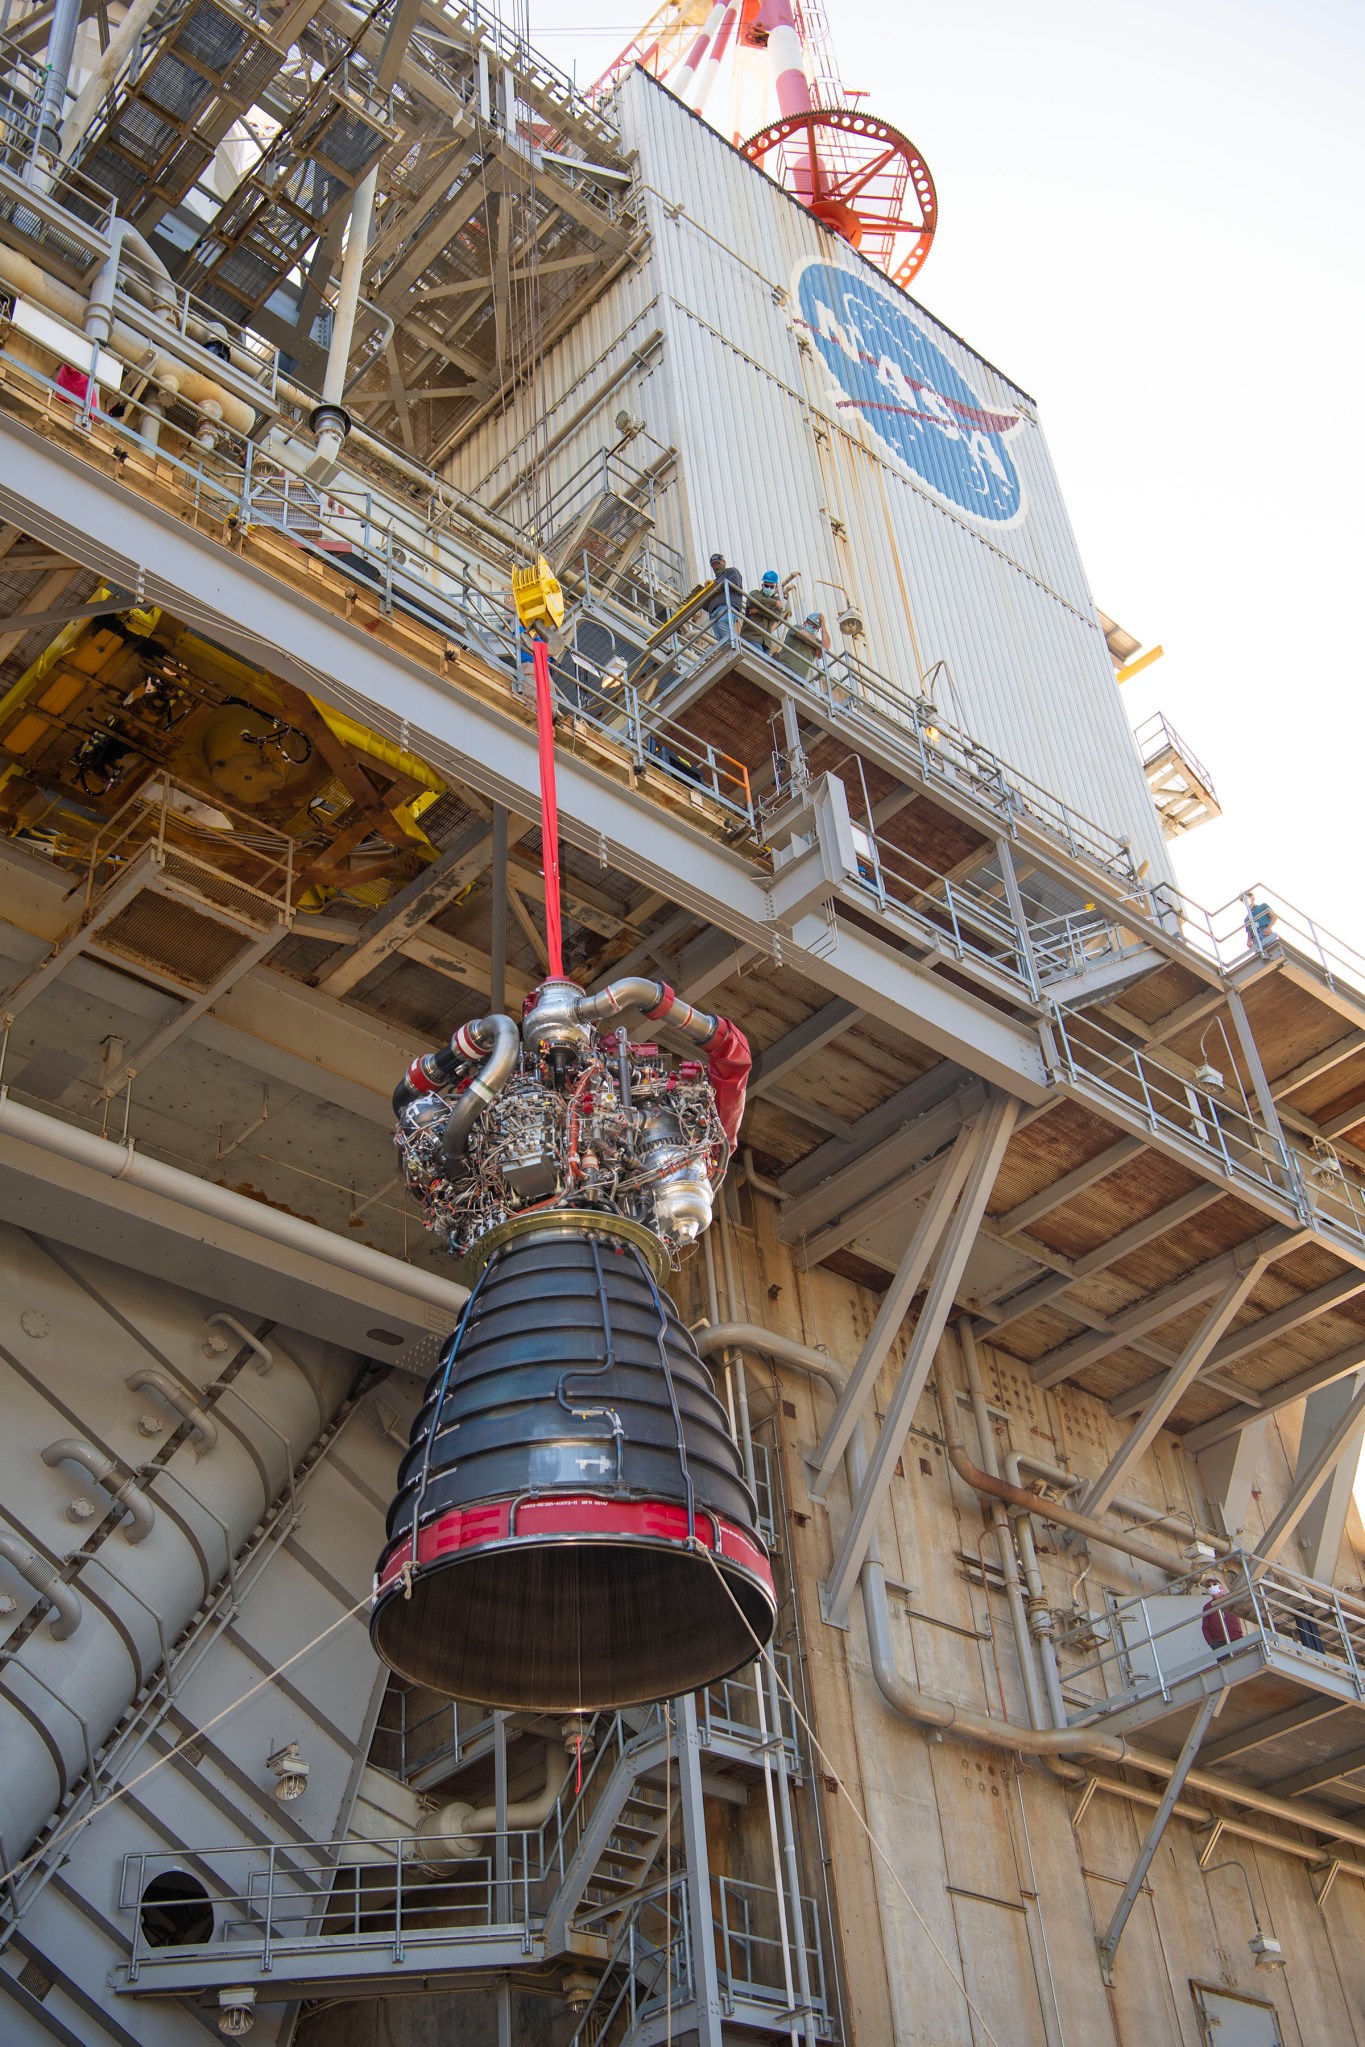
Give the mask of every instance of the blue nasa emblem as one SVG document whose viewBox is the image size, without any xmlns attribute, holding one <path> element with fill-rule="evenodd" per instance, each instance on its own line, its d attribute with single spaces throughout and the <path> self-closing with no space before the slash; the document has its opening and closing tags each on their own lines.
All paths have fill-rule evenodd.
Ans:
<svg viewBox="0 0 1365 2047">
<path fill-rule="evenodd" d="M 1016 521 L 1024 510 L 1022 481 L 1005 443 L 1021 422 L 1021 413 L 989 409 L 899 301 L 870 281 L 828 264 L 812 263 L 802 272 L 797 287 L 801 315 L 841 394 L 837 406 L 858 412 L 891 453 L 936 493 L 964 512 L 997 525 Z"/>
</svg>

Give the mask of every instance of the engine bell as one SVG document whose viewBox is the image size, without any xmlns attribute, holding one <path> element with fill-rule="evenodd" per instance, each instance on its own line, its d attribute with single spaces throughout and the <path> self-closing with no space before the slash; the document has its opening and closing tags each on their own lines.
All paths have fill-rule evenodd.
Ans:
<svg viewBox="0 0 1365 2047">
<path fill-rule="evenodd" d="M 382 1659 L 411 1681 L 478 1703 L 559 1712 L 622 1706 L 688 1693 L 735 1671 L 770 1637 L 776 1613 L 772 1574 L 727 1418 L 689 1333 L 660 1286 L 663 1250 L 652 1233 L 618 1216 L 546 1209 L 505 1224 L 480 1247 L 487 1261 L 413 1425 L 378 1571 L 370 1634 Z"/>
</svg>

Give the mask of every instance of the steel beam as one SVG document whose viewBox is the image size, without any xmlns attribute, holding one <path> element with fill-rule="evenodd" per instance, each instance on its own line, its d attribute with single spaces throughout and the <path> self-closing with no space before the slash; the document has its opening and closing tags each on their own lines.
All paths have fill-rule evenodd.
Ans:
<svg viewBox="0 0 1365 2047">
<path fill-rule="evenodd" d="M 829 1180 L 838 1171 L 862 1158 L 869 1150 L 945 1100 L 969 1078 L 963 1067 L 946 1059 L 922 1073 L 852 1125 L 848 1135 L 823 1145 L 783 1173 L 779 1181 L 785 1195 L 797 1196 Z"/>
<path fill-rule="evenodd" d="M 484 867 L 490 835 L 488 825 L 480 819 L 464 829 L 421 874 L 401 888 L 365 926 L 355 946 L 345 949 L 315 975 L 315 983 L 337 998 L 348 992 L 461 891 Z"/>
<path fill-rule="evenodd" d="M 1346 1376 L 1365 1364 L 1365 1342 L 1363 1338 L 1260 1395 L 1255 1406 L 1248 1400 L 1186 1433 L 1182 1440 L 1185 1448 L 1196 1455 L 1279 1409 L 1303 1399 L 1316 1390 Z"/>
<path fill-rule="evenodd" d="M 1222 1290 L 1232 1276 L 1241 1271 L 1247 1259 L 1273 1253 L 1277 1258 L 1300 1245 L 1308 1233 L 1275 1226 L 1240 1246 L 1219 1255 L 1113 1317 L 1107 1330 L 1076 1338 L 1045 1355 L 1030 1368 L 1035 1382 L 1042 1387 L 1056 1384 L 1124 1346 L 1134 1336 L 1143 1335 Z"/>
<path fill-rule="evenodd" d="M 1308 1576 L 1330 1585 L 1334 1580 L 1352 1498 L 1358 1459 L 1350 1454 L 1349 1438 L 1347 1448 L 1322 1486 L 1304 1516 L 1297 1533 L 1302 1556 L 1301 1569 Z M 1357 1373 L 1317 1390 L 1305 1401 L 1295 1471 L 1308 1470 L 1317 1448 L 1342 1418 L 1365 1382 L 1365 1374 Z"/>
<path fill-rule="evenodd" d="M 1203 1376 L 1207 1380 L 1215 1371 L 1365 1290 L 1365 1275 L 1353 1268 L 1347 1273 L 1286 1303 L 1221 1340 L 1209 1358 Z M 1110 1402 L 1110 1413 L 1120 1419 L 1137 1410 L 1162 1382 L 1156 1378 L 1141 1383 Z"/>
<path fill-rule="evenodd" d="M 1238 1539 L 1245 1524 L 1251 1503 L 1252 1491 L 1264 1452 L 1268 1423 L 1263 1416 L 1258 1426 L 1249 1427 L 1224 1439 L 1197 1458 L 1197 1467 L 1207 1500 L 1214 1514 L 1215 1522 L 1230 1539 Z"/>
<path fill-rule="evenodd" d="M 790 1244 L 819 1230 L 884 1189 L 948 1145 L 962 1124 L 973 1120 L 984 1106 L 985 1096 L 980 1085 L 967 1086 L 842 1168 L 809 1192 L 795 1197 L 781 1212 L 777 1222 L 779 1239 Z"/>
<path fill-rule="evenodd" d="M 1275 1797 L 1289 1798 L 1316 1790 L 1365 1768 L 1365 1746 L 1357 1746 L 1336 1756 L 1260 1787 Z"/>
<path fill-rule="evenodd" d="M 1244 1271 L 1236 1272 L 1187 1344 L 1100 1477 L 1089 1487 L 1080 1504 L 1080 1511 L 1093 1517 L 1105 1513 L 1133 1466 L 1141 1460 L 1226 1328 L 1261 1278 L 1269 1262 L 1268 1254 L 1253 1259 Z"/>
<path fill-rule="evenodd" d="M 714 1934 L 700 1739 L 695 1696 L 689 1694 L 674 1701 L 677 1732 L 679 1795 L 686 1861 L 686 1880 L 691 1932 L 692 1986 L 697 2018 L 696 2047 L 723 2047 L 723 2018 Z"/>
<path fill-rule="evenodd" d="M 991 1335 L 1065 1293 L 1076 1282 L 1104 1270 L 1224 1198 L 1223 1189 L 1201 1184 L 1082 1256 L 1068 1262 L 1069 1270 L 1052 1274 L 1029 1284 L 1018 1294 L 1009 1296 L 998 1303 L 999 1319 L 980 1323 L 976 1334 Z M 1143 1384 L 1149 1394 L 1162 1382 L 1159 1377 Z M 1122 1412 L 1134 1411 L 1142 1403 L 1129 1395 L 1130 1406 Z M 1073 1313 L 1072 1303 L 1061 1302 L 1063 1313 Z M 1115 1405 L 1110 1412 L 1120 1413 Z"/>
<path fill-rule="evenodd" d="M 496 708 L 301 592 L 9 418 L 0 419 L 0 516 L 12 516 L 75 560 L 132 587 L 142 565 L 144 599 L 176 614 L 190 600 L 197 621 L 220 642 L 423 754 L 434 767 L 523 815 L 537 815 L 539 778 L 535 732 L 508 708 Z M 640 791 L 565 750 L 557 768 L 563 838 L 766 954 L 779 938 L 784 961 L 820 985 L 947 1056 L 962 1058 L 984 1076 L 1029 1101 L 1043 1101 L 1048 1091 L 1036 1030 L 908 961 L 892 947 L 844 920 L 833 948 L 824 916 L 807 917 L 787 936 L 775 932 L 769 911 L 769 871 Z"/>
<path fill-rule="evenodd" d="M 887 1355 L 926 1272 L 981 1146 L 984 1116 L 962 1127 L 931 1195 L 910 1236 L 890 1287 L 883 1297 L 875 1320 L 812 1458 L 809 1490 L 813 1499 L 822 1499 L 856 1430 Z"/>
<path fill-rule="evenodd" d="M 1365 1430 L 1365 1385 L 1356 1390 L 1336 1423 L 1302 1467 L 1296 1470 L 1294 1487 L 1258 1542 L 1256 1576 L 1272 1562 L 1311 1506 L 1320 1488 L 1348 1452 L 1354 1456 Z"/>
<path fill-rule="evenodd" d="M 876 1529 L 877 1519 L 891 1485 L 907 1431 L 956 1296 L 957 1288 L 1013 1129 L 1019 1105 L 1011 1096 L 995 1095 L 974 1128 L 978 1133 L 956 1208 L 942 1233 L 932 1278 L 917 1321 L 911 1344 L 851 1510 L 840 1547 L 822 1594 L 822 1610 L 828 1623 L 841 1626 Z"/>
<path fill-rule="evenodd" d="M 1153 1817 L 1141 1849 L 1106 1932 L 1097 1943 L 1103 1976 L 1107 1984 L 1112 1984 L 1115 1956 L 1130 1914 L 1140 1892 L 1209 1724 L 1228 1696 L 1226 1690 L 1206 1697 L 1199 1707 Z"/>
<path fill-rule="evenodd" d="M 801 1064 L 840 1036 L 857 1022 L 861 1014 L 855 1005 L 839 997 L 812 1013 L 756 1057 L 748 1091 L 751 1098 L 763 1094 L 782 1081 Z"/>
<path fill-rule="evenodd" d="M 1140 1139 L 1125 1137 L 1108 1146 L 1105 1150 L 1017 1205 L 997 1220 L 997 1229 L 1001 1235 L 1008 1236 L 1027 1229 L 1034 1222 L 1088 1189 L 1145 1149 Z"/>
<path fill-rule="evenodd" d="M 1339 1701 L 1317 1695 L 1290 1708 L 1245 1725 L 1210 1743 L 1201 1751 L 1201 1763 L 1206 1769 L 1245 1754 L 1251 1750 L 1303 1727 L 1344 1711 L 1356 1711 L 1356 1706 L 1346 1707 Z"/>
</svg>

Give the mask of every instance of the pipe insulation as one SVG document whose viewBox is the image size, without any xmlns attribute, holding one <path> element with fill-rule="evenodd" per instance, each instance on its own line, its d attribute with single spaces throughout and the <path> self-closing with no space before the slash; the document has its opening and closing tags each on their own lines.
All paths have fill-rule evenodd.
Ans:
<svg viewBox="0 0 1365 2047">
<path fill-rule="evenodd" d="M 7 1863 L 16 1862 L 82 1779 L 130 1708 L 156 1678 L 203 1606 L 233 1576 L 243 1552 L 348 1394 L 357 1364 L 350 1352 L 296 1337 L 293 1357 L 277 1351 L 269 1375 L 250 1374 L 250 1400 L 234 1398 L 236 1371 L 203 1387 L 168 1371 L 133 1372 L 137 1390 L 123 1383 L 127 1365 L 94 1358 L 90 1410 L 131 1432 L 143 1417 L 161 1419 L 161 1381 L 175 1393 L 174 1407 L 216 1435 L 211 1452 L 199 1455 L 197 1443 L 168 1436 L 163 1451 L 118 1498 L 120 1506 L 141 1518 L 124 1539 L 112 1530 L 52 1563 L 34 1554 L 30 1541 L 0 1536 L 0 1558 L 57 1613 L 56 1621 L 24 1631 L 22 1612 L 11 1624 L 17 1644 L 0 1667 L 0 1834 Z M 74 1461 L 93 1475 L 107 1458 L 83 1435 L 52 1439 L 41 1458 L 17 1456 L 18 1430 L 0 1442 L 0 1471 L 8 1516 L 16 1527 L 33 1528 L 49 1552 L 60 1544 L 61 1507 L 46 1466 Z M 203 1306 L 190 1300 L 166 1311 L 182 1319 L 183 1344 L 171 1328 L 158 1333 L 183 1355 L 202 1356 Z M 30 1407 L 34 1396 L 0 1363 L 0 1397 Z M 211 1418 L 216 1389 L 222 1388 L 221 1424 Z M 84 1295 L 75 1278 L 66 1281 L 74 1297 Z"/>
<path fill-rule="evenodd" d="M 1045 1760 L 1067 1757 L 1134 1767 L 1165 1781 L 1174 1773 L 1175 1761 L 1087 1727 L 1039 1731 L 991 1718 L 919 1689 L 903 1677 L 896 1662 L 884 1571 L 871 1555 L 860 1576 L 873 1672 L 883 1697 L 903 1718 L 967 1741 Z M 1365 1829 L 1317 1807 L 1279 1797 L 1194 1768 L 1186 1778 L 1185 1791 L 1205 1794 L 1365 1850 Z M 698 1332 L 696 1345 L 703 1358 L 725 1349 L 757 1351 L 779 1367 L 790 1366 L 822 1380 L 838 1395 L 846 1384 L 846 1372 L 825 1353 L 750 1323 L 730 1322 Z M 1027 1510 L 1046 1520 L 1056 1518 L 1057 1505 L 1026 1494 Z M 856 1480 L 865 1455 L 856 1433 L 849 1452 L 850 1476 Z M 1100 1788 L 1123 1796 L 1129 1788 L 1101 1775 Z M 964 1453 L 960 1476 L 971 1470 L 984 1482 L 989 1476 L 970 1463 Z M 995 1498 L 994 1484 L 968 1479 L 975 1489 Z M 1127 1545 L 1104 1530 L 1103 1540 L 1120 1549 Z"/>
<path fill-rule="evenodd" d="M 16 1102 L 8 1092 L 0 1088 L 0 1132 L 114 1180 L 122 1181 L 362 1278 L 406 1294 L 414 1300 L 439 1307 L 455 1322 L 467 1296 L 467 1290 L 452 1280 L 400 1260 L 138 1152 L 133 1142 L 115 1143 Z"/>
<path fill-rule="evenodd" d="M 114 353 L 170 391 L 181 396 L 236 431 L 249 434 L 257 421 L 254 409 L 187 362 L 181 360 L 118 321 L 111 322 L 107 343 Z M 0 281 L 46 308 L 77 330 L 84 331 L 90 301 L 78 291 L 48 274 L 24 254 L 6 245 L 0 245 Z"/>
</svg>

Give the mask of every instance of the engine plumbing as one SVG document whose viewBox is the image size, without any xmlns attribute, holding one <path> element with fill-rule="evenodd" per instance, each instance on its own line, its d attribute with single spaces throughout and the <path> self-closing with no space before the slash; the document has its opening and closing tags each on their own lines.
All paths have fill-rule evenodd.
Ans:
<svg viewBox="0 0 1365 2047">
<path fill-rule="evenodd" d="M 416 1060 L 395 1092 L 396 1137 L 408 1190 L 420 1204 L 425 1225 L 461 1258 L 512 1219 L 545 1209 L 621 1216 L 652 1232 L 673 1257 L 706 1229 L 736 1133 L 748 1063 L 748 1045 L 732 1023 L 681 1002 L 666 984 L 638 979 L 620 980 L 592 997 L 571 981 L 553 978 L 531 993 L 520 1027 L 508 1016 L 489 1016 L 456 1030 L 448 1049 Z M 673 1056 L 658 1043 L 601 1027 L 629 1007 L 691 1041 L 703 1057 Z"/>
</svg>

